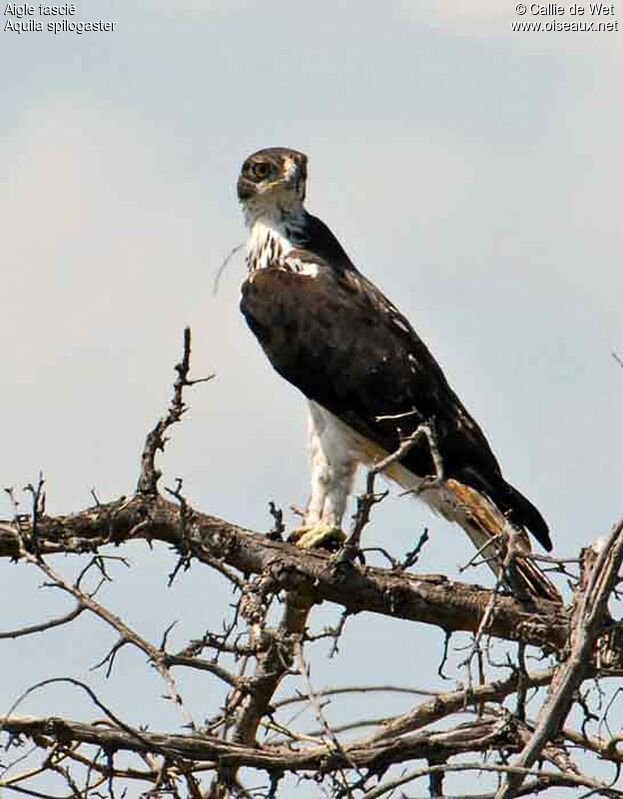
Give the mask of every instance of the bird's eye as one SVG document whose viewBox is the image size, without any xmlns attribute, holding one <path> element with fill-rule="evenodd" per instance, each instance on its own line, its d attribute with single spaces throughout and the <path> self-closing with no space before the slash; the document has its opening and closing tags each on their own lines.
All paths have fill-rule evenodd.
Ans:
<svg viewBox="0 0 623 799">
<path fill-rule="evenodd" d="M 258 180 L 262 180 L 267 177 L 270 171 L 270 165 L 265 162 L 258 162 L 252 165 L 251 170 L 253 177 Z"/>
</svg>

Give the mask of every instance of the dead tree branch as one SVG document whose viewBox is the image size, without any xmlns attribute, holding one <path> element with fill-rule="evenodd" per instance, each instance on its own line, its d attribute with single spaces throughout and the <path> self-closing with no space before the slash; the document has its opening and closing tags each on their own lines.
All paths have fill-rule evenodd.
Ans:
<svg viewBox="0 0 623 799">
<path fill-rule="evenodd" d="M 377 788 L 366 792 L 361 799 L 378 799 L 389 794 L 397 788 L 408 783 L 436 772 L 446 773 L 461 772 L 492 772 L 500 774 L 511 774 L 525 778 L 529 776 L 536 777 L 535 781 L 530 784 L 530 793 L 558 786 L 576 788 L 587 788 L 599 795 L 614 799 L 623 799 L 623 793 L 602 782 L 578 775 L 568 774 L 560 774 L 556 772 L 515 767 L 501 764 L 478 763 L 443 764 L 414 770 L 397 779 L 383 783 Z M 477 799 L 495 799 L 495 794 L 481 795 Z"/>
<path fill-rule="evenodd" d="M 41 516 L 38 520 L 39 547 L 42 554 L 92 552 L 107 544 L 119 545 L 130 540 L 163 541 L 209 565 L 216 559 L 244 574 L 269 575 L 275 585 L 284 590 L 310 589 L 317 601 L 326 600 L 340 605 L 353 614 L 365 611 L 435 625 L 446 631 L 477 631 L 491 599 L 492 591 L 476 585 L 452 581 L 442 575 L 420 575 L 346 563 L 336 566 L 328 554 L 319 550 L 304 550 L 244 529 L 222 519 L 194 511 L 183 535 L 180 529 L 180 508 L 160 496 L 138 494 L 131 499 L 93 507 L 69 516 Z M 556 650 L 562 648 L 567 640 L 569 616 L 558 604 L 539 599 L 524 604 L 509 595 L 496 596 L 495 611 L 487 629 L 488 635 Z M 0 557 L 21 558 L 20 539 L 11 522 L 0 522 Z M 603 666 L 615 668 L 620 661 L 616 658 Z"/>
<path fill-rule="evenodd" d="M 386 796 L 407 783 L 428 776 L 430 795 L 442 796 L 444 775 L 460 771 L 488 771 L 498 775 L 497 799 L 508 799 L 557 786 L 623 799 L 623 792 L 579 772 L 567 749 L 575 745 L 620 769 L 622 735 L 607 726 L 611 706 L 596 679 L 597 716 L 593 688 L 581 685 L 587 678 L 620 675 L 623 671 L 623 631 L 608 613 L 608 598 L 616 595 L 623 556 L 623 520 L 583 574 L 571 611 L 558 602 L 507 595 L 500 580 L 492 590 L 435 575 L 406 573 L 416 560 L 427 533 L 401 563 L 382 550 L 392 567 L 386 570 L 355 562 L 353 557 L 300 548 L 280 539 L 284 528 L 281 511 L 270 505 L 275 528 L 266 536 L 192 509 L 182 494 L 180 479 L 166 500 L 158 491 L 157 453 L 165 447 L 167 430 L 185 414 L 184 390 L 202 380 L 190 380 L 191 332 L 188 328 L 168 410 L 146 437 L 136 494 L 65 516 L 46 516 L 42 481 L 26 489 L 32 498 L 32 514 L 21 514 L 13 491 L 9 491 L 16 518 L 0 522 L 0 556 L 29 563 L 78 603 L 73 611 L 59 618 L 0 634 L 0 639 L 39 633 L 70 623 L 86 610 L 103 621 L 117 634 L 117 641 L 101 662 L 110 671 L 118 650 L 129 644 L 144 653 L 168 686 L 169 697 L 181 709 L 190 731 L 183 734 L 157 733 L 128 725 L 105 706 L 87 685 L 68 677 L 47 679 L 27 691 L 0 722 L 12 750 L 30 739 L 35 747 L 0 770 L 0 788 L 39 796 L 35 779 L 52 773 L 72 796 L 115 795 L 115 780 L 138 780 L 151 784 L 144 796 L 188 796 L 194 799 L 259 796 L 275 799 L 284 773 L 323 783 L 336 799 L 371 799 Z M 436 626 L 445 632 L 444 662 L 452 632 L 475 633 L 481 682 L 443 693 L 383 686 L 313 689 L 308 648 L 319 638 L 332 638 L 334 655 L 347 618 L 363 612 Z M 195 561 L 211 568 L 226 580 L 238 598 L 220 632 L 200 629 L 177 654 L 167 651 L 168 626 L 157 647 L 94 598 L 100 586 L 109 578 L 101 549 L 139 540 L 166 543 L 179 554 L 168 585 Z M 18 703 L 34 689 L 65 681 L 83 689 L 106 718 L 88 723 L 64 718 L 16 715 Z M 375 715 L 331 726 L 324 708 L 334 694 L 379 689 L 426 695 L 425 700 L 394 716 Z M 370 469 L 346 549 L 356 550 L 372 507 L 382 499 L 374 487 L 375 477 L 426 438 L 435 473 L 423 481 L 423 489 L 444 478 L 432 421 L 420 424 L 410 436 L 399 434 L 400 448 Z M 174 667 L 204 672 L 221 680 L 228 694 L 216 714 L 199 725 L 183 703 L 170 670 Z M 313 606 L 326 600 L 342 608 L 340 623 L 313 635 L 306 629 Z M 285 724 L 280 709 L 296 702 L 306 703 L 300 710 L 312 711 L 321 728 L 310 734 Z M 61 575 L 48 556 L 61 553 L 92 556 L 74 583 Z M 494 664 L 489 647 L 479 646 L 483 634 L 519 644 L 517 658 Z M 267 773 L 268 788 L 247 790 L 240 782 L 244 767 Z M 556 666 L 528 672 L 527 646 L 538 647 L 541 658 L 557 657 Z M 581 734 L 563 726 L 574 700 L 585 711 Z M 388 768 L 419 758 L 429 766 L 393 777 Z M 297 695 L 274 699 L 285 678 L 299 679 Z M 93 565 L 100 570 L 99 584 L 89 594 L 80 584 Z M 547 685 L 550 690 L 534 724 L 527 716 Z M 486 681 L 485 668 L 512 669 L 509 677 Z M 377 729 L 354 738 L 340 734 L 373 725 Z M 478 763 L 448 762 L 464 755 L 479 755 Z M 37 749 L 43 752 L 41 764 L 24 763 Z M 204 771 L 213 779 L 208 789 L 199 785 Z M 83 783 L 75 778 L 75 768 L 83 769 Z M 596 733 L 587 727 L 591 720 L 599 722 Z M 281 619 L 275 621 L 277 604 L 282 603 Z"/>
<path fill-rule="evenodd" d="M 522 769 L 529 769 L 538 758 L 546 743 L 558 735 L 570 710 L 575 692 L 589 671 L 599 635 L 602 631 L 608 613 L 607 604 L 617 583 L 623 558 L 623 519 L 615 527 L 608 541 L 594 561 L 586 579 L 587 587 L 579 592 L 571 623 L 569 635 L 569 655 L 556 671 L 553 677 L 548 698 L 540 711 L 536 729 L 514 765 Z M 510 799 L 523 780 L 523 775 L 519 772 L 509 775 L 497 795 L 497 799 Z"/>
<path fill-rule="evenodd" d="M 505 722 L 493 720 L 471 722 L 449 731 L 435 731 L 403 737 L 399 740 L 372 746 L 355 743 L 344 746 L 342 750 L 323 745 L 297 751 L 291 748 L 248 745 L 205 734 L 171 734 L 142 731 L 136 733 L 112 725 L 92 724 L 54 717 L 10 716 L 0 719 L 0 728 L 14 735 L 27 736 L 39 746 L 48 747 L 54 741 L 71 741 L 99 746 L 108 751 L 163 754 L 175 759 L 179 758 L 203 764 L 207 768 L 239 768 L 244 766 L 270 771 L 319 771 L 323 773 L 339 768 L 351 768 L 384 769 L 393 764 L 409 759 L 448 757 L 465 752 L 482 752 L 495 745 L 513 746 L 514 742 Z"/>
<path fill-rule="evenodd" d="M 42 632 L 70 623 L 78 617 L 86 608 L 78 602 L 76 607 L 68 613 L 60 617 L 44 622 L 20 628 L 10 631 L 0 632 L 0 639 L 12 639 Z"/>
<path fill-rule="evenodd" d="M 213 379 L 214 375 L 189 381 L 191 346 L 191 331 L 188 326 L 184 331 L 184 339 L 182 360 L 174 367 L 177 375 L 174 385 L 173 396 L 166 415 L 158 421 L 154 428 L 147 435 L 141 458 L 141 468 L 137 488 L 138 493 L 153 495 L 157 493 L 157 485 L 161 474 L 155 465 L 155 459 L 158 451 L 163 451 L 166 443 L 165 432 L 174 424 L 180 421 L 187 408 L 183 398 L 184 388 Z"/>
<path fill-rule="evenodd" d="M 450 715 L 485 702 L 499 702 L 507 696 L 517 691 L 520 684 L 520 675 L 514 672 L 508 679 L 468 689 L 436 694 L 434 698 L 417 706 L 408 712 L 387 721 L 383 728 L 368 739 L 372 742 L 382 741 L 421 728 Z M 554 674 L 554 669 L 546 669 L 527 675 L 526 682 L 530 687 L 539 687 L 548 685 Z"/>
</svg>

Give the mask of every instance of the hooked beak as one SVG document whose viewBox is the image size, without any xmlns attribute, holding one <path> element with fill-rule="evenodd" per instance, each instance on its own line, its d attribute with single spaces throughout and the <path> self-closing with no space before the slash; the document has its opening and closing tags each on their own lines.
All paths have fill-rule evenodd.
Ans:
<svg viewBox="0 0 623 799">
<path fill-rule="evenodd" d="M 237 185 L 237 193 L 238 199 L 242 202 L 246 201 L 256 193 L 255 185 L 248 179 L 241 175 L 238 180 Z"/>
</svg>

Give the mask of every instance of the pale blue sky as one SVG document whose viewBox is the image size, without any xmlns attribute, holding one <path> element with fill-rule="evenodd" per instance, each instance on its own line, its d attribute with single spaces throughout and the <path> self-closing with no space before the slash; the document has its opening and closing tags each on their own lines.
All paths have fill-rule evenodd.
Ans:
<svg viewBox="0 0 623 799">
<path fill-rule="evenodd" d="M 623 373 L 610 354 L 623 349 L 621 208 L 623 115 L 620 99 L 623 70 L 622 33 L 511 33 L 514 5 L 484 0 L 289 3 L 268 2 L 79 2 L 76 19 L 117 19 L 117 31 L 104 34 L 1 33 L 0 186 L 4 300 L 0 326 L 4 348 L 2 485 L 23 485 L 45 470 L 51 512 L 68 512 L 86 506 L 93 485 L 104 500 L 132 490 L 143 436 L 165 405 L 185 323 L 193 326 L 195 371 L 217 373 L 217 381 L 193 390 L 187 420 L 175 432 L 162 462 L 168 482 L 182 475 L 189 497 L 202 509 L 259 529 L 268 526 L 266 502 L 303 505 L 306 495 L 305 408 L 300 396 L 272 372 L 236 309 L 244 262 L 233 259 L 214 298 L 212 280 L 225 255 L 245 237 L 233 185 L 245 155 L 263 146 L 284 145 L 307 151 L 310 161 L 309 208 L 332 227 L 357 265 L 396 301 L 435 353 L 452 384 L 486 431 L 507 476 L 539 506 L 550 523 L 557 553 L 571 554 L 609 528 L 623 511 L 621 468 Z M 355 619 L 344 646 L 349 662 L 313 661 L 317 683 L 379 680 L 431 685 L 434 662 L 421 661 L 422 650 L 438 653 L 437 631 Z M 172 557 L 135 547 L 135 569 L 105 599 L 120 609 L 131 603 L 136 623 L 156 638 L 172 618 L 183 618 L 179 640 L 214 622 L 216 576 L 198 568 L 168 595 L 161 590 Z M 455 575 L 471 551 L 462 533 L 395 493 L 378 512 L 366 537 L 400 554 L 428 524 L 432 537 L 421 566 Z M 13 680 L 2 683 L 3 707 L 31 682 L 49 673 L 82 675 L 110 643 L 108 633 L 83 623 L 85 639 L 72 655 L 63 631 L 17 644 L 2 642 Z M 134 697 L 131 721 L 174 726 L 178 719 L 159 699 L 159 683 L 141 681 L 142 662 L 129 653 L 119 661 L 116 685 L 88 676 L 112 704 Z M 3 583 L 15 602 L 0 624 L 4 629 L 39 618 L 52 603 L 25 568 L 0 564 Z M 87 716 L 90 708 L 57 689 L 31 702 L 31 712 L 69 707 Z M 482 570 L 472 578 L 489 584 L 491 575 Z M 201 697 L 205 688 L 193 682 L 187 690 Z"/>
</svg>

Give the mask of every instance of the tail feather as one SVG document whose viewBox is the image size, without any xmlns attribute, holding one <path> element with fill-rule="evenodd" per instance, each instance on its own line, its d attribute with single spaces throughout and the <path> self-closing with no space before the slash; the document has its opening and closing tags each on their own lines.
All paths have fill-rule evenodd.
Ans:
<svg viewBox="0 0 623 799">
<path fill-rule="evenodd" d="M 508 520 L 489 500 L 474 489 L 450 478 L 441 490 L 450 493 L 456 503 L 454 510 L 455 520 L 461 524 L 478 550 L 483 549 L 483 557 L 497 576 L 502 572 L 505 552 L 504 542 L 493 543 L 494 539 L 505 531 L 513 542 L 514 554 L 508 578 L 512 588 L 521 593 L 561 603 L 562 597 L 558 589 L 534 561 L 522 556 L 521 551 L 529 555 L 531 551 L 529 538 L 525 531 Z M 487 544 L 492 551 L 487 551 Z"/>
<path fill-rule="evenodd" d="M 448 520 L 457 523 L 463 528 L 496 576 L 501 575 L 506 553 L 505 548 L 510 540 L 513 551 L 512 565 L 504 576 L 510 588 L 521 597 L 537 597 L 561 604 L 563 600 L 558 589 L 532 559 L 522 556 L 531 554 L 530 538 L 525 530 L 530 530 L 544 546 L 551 550 L 551 543 L 546 523 L 533 505 L 508 484 L 504 483 L 507 493 L 506 502 L 498 501 L 498 491 L 494 498 L 489 499 L 490 493 L 485 489 L 481 491 L 454 478 L 448 478 L 440 485 L 427 488 L 422 484 L 422 478 L 415 475 L 400 463 L 393 463 L 383 472 L 386 477 L 413 491 L 430 506 Z M 517 509 L 513 515 L 511 508 Z"/>
<path fill-rule="evenodd" d="M 465 466 L 459 475 L 461 483 L 471 487 L 491 498 L 496 507 L 518 528 L 528 530 L 548 552 L 552 550 L 552 544 L 547 523 L 537 508 L 519 491 L 504 480 L 501 474 L 493 475 L 488 479 L 474 469 Z"/>
<path fill-rule="evenodd" d="M 508 498 L 508 509 L 500 504 L 501 510 L 508 514 L 508 518 L 516 525 L 527 528 L 549 553 L 552 549 L 552 544 L 547 524 L 541 514 L 535 506 L 513 486 L 504 481 L 504 488 Z"/>
</svg>

